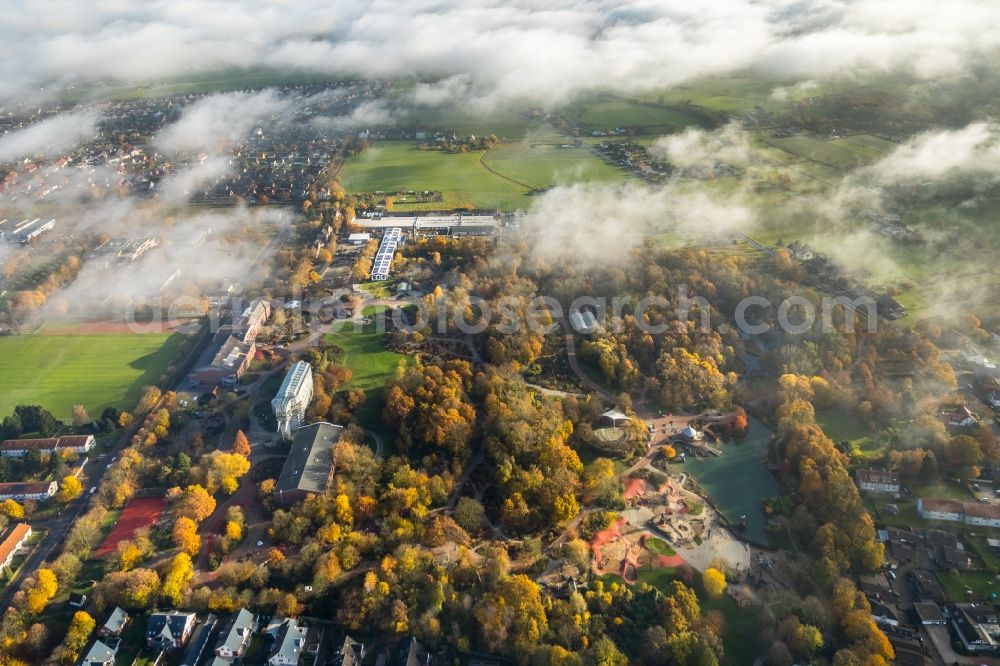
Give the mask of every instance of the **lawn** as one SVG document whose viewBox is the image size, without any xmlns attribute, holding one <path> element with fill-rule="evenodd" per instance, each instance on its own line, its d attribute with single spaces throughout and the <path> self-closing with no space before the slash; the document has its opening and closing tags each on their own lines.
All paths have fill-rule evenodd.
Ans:
<svg viewBox="0 0 1000 666">
<path fill-rule="evenodd" d="M 348 161 L 340 172 L 340 182 L 348 192 L 440 191 L 444 201 L 431 204 L 400 205 L 394 209 L 441 208 L 448 209 L 462 207 L 511 210 L 528 207 L 530 187 L 507 179 L 491 172 L 481 162 L 483 151 L 452 153 L 436 150 L 422 150 L 412 142 L 381 142 Z"/>
<path fill-rule="evenodd" d="M 693 113 L 675 108 L 669 108 L 655 104 L 607 96 L 603 96 L 585 100 L 563 109 L 562 113 L 568 121 L 588 128 L 605 129 L 620 127 L 645 129 L 647 133 L 664 133 L 681 130 L 690 125 L 704 125 L 706 122 Z"/>
<path fill-rule="evenodd" d="M 625 173 L 600 159 L 587 147 L 561 148 L 566 143 L 524 143 L 504 144 L 488 152 L 482 160 L 488 168 L 534 189 L 543 189 L 559 184 L 585 182 L 617 182 L 626 179 Z"/>
<path fill-rule="evenodd" d="M 865 149 L 859 145 L 839 143 L 803 135 L 787 137 L 777 137 L 762 135 L 758 138 L 763 143 L 787 152 L 794 156 L 837 169 L 849 169 L 864 165 L 872 161 L 874 152 L 869 150 L 866 155 L 858 151 Z"/>
<path fill-rule="evenodd" d="M 946 591 L 948 598 L 955 602 L 989 599 L 1000 593 L 1000 581 L 992 573 L 976 572 L 939 571 L 937 575 Z M 972 590 L 972 595 L 968 594 L 966 590 Z"/>
<path fill-rule="evenodd" d="M 647 537 L 644 542 L 646 548 L 651 552 L 660 555 L 672 556 L 676 554 L 676 551 L 666 542 L 661 539 L 651 537 Z"/>
<path fill-rule="evenodd" d="M 339 328 L 326 336 L 326 341 L 336 345 L 344 351 L 344 358 L 342 363 L 352 371 L 352 379 L 346 388 L 360 388 L 365 391 L 366 399 L 355 414 L 361 425 L 382 435 L 386 445 L 391 450 L 395 434 L 385 428 L 382 417 L 382 410 L 385 404 L 383 394 L 385 381 L 395 373 L 396 368 L 400 361 L 409 364 L 413 360 L 409 357 L 383 348 L 384 333 L 378 331 L 374 321 L 356 329 L 353 323 L 344 322 Z M 374 308 L 366 308 L 364 312 L 366 316 L 374 315 L 378 310 Z"/>
<path fill-rule="evenodd" d="M 89 335 L 25 335 L 0 338 L 0 415 L 10 414 L 18 404 L 38 404 L 48 409 L 58 418 L 69 419 L 73 404 L 83 404 L 92 416 L 97 416 L 105 407 L 114 406 L 127 410 L 133 408 L 143 387 L 157 383 L 168 367 L 177 357 L 185 338 L 181 334 L 93 334 Z"/>
<path fill-rule="evenodd" d="M 872 453 L 878 449 L 878 444 L 871 436 L 866 426 L 857 415 L 849 412 L 832 410 L 819 410 L 816 414 L 816 420 L 827 436 L 836 442 L 849 441 L 853 448 L 865 453 Z"/>
<path fill-rule="evenodd" d="M 440 191 L 443 201 L 427 203 L 396 203 L 394 211 L 466 207 L 511 210 L 530 206 L 532 193 L 562 183 L 589 182 L 620 182 L 627 178 L 626 174 L 601 160 L 587 146 L 563 148 L 570 140 L 551 135 L 520 142 L 503 142 L 492 150 L 460 153 L 421 149 L 411 142 L 382 142 L 348 161 L 340 173 L 341 184 L 350 192 Z"/>
</svg>

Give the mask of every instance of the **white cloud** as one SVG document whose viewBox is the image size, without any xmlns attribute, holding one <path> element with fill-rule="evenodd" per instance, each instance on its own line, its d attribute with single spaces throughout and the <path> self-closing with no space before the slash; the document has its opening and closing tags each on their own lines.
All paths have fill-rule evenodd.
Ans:
<svg viewBox="0 0 1000 666">
<path fill-rule="evenodd" d="M 228 93 L 212 95 L 199 100 L 185 108 L 179 120 L 167 126 L 155 136 L 154 142 L 159 149 L 173 153 L 217 152 L 228 143 L 244 139 L 259 125 L 265 125 L 271 130 L 293 111 L 293 99 L 279 96 L 276 91 L 270 89 L 257 93 Z"/>
<path fill-rule="evenodd" d="M 262 0 L 163 0 L 90 3 L 84 6 L 70 0 L 41 3 L 18 0 L 7 4 L 0 32 L 0 98 L 14 98 L 47 85 L 115 80 L 133 82 L 219 69 L 267 67 L 342 75 L 447 79 L 481 97 L 522 98 L 556 102 L 581 91 L 599 89 L 631 91 L 660 88 L 700 76 L 756 68 L 795 78 L 814 79 L 899 71 L 930 80 L 958 76 L 995 59 L 1000 49 L 1000 5 L 992 0 L 956 0 L 946 3 L 929 0 L 720 0 L 710 3 L 666 3 L 649 0 L 581 0 L 556 6 L 536 0 L 415 0 L 345 0 L 333 6 L 319 0 L 279 3 Z M 414 99 L 434 102 L 435 89 L 416 89 Z"/>
<path fill-rule="evenodd" d="M 100 115 L 92 110 L 81 112 L 61 114 L 41 121 L 24 128 L 8 132 L 0 137 L 0 161 L 12 161 L 27 157 L 52 157 L 73 148 L 80 143 L 95 136 Z"/>
</svg>

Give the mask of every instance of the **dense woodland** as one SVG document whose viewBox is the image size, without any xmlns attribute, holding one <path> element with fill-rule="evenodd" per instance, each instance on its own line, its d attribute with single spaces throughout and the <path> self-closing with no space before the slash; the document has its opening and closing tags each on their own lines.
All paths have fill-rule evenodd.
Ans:
<svg viewBox="0 0 1000 666">
<path fill-rule="evenodd" d="M 414 635 L 443 654 L 482 650 L 532 664 L 712 664 L 725 662 L 725 615 L 701 609 L 713 588 L 706 580 L 675 580 L 663 589 L 593 578 L 580 590 L 543 588 L 536 580 L 551 563 L 566 562 L 589 571 L 588 538 L 622 507 L 622 486 L 610 459 L 593 456 L 593 422 L 609 405 L 598 394 L 542 395 L 524 379 L 536 378 L 561 332 L 554 312 L 531 312 L 536 296 L 554 296 L 564 307 L 579 296 L 663 297 L 637 320 L 629 308 L 579 345 L 579 355 L 619 397 L 613 405 L 634 416 L 633 400 L 681 414 L 742 407 L 774 426 L 772 468 L 783 493 L 771 501 L 792 539 L 793 590 L 770 593 L 758 614 L 764 627 L 756 650 L 775 666 L 806 660 L 843 666 L 887 664 L 894 656 L 851 578 L 883 566 L 883 549 L 850 475 L 851 458 L 816 425 L 816 409 L 850 411 L 889 442 L 884 462 L 908 479 L 935 479 L 942 470 L 974 475 L 981 464 L 998 460 L 999 445 L 986 429 L 955 436 L 932 415 L 955 388 L 955 378 L 928 333 L 884 325 L 872 334 L 837 310 L 831 330 L 792 335 L 773 331 L 750 343 L 734 332 L 732 314 L 739 299 L 754 293 L 778 302 L 792 294 L 816 301 L 820 295 L 801 284 L 801 268 L 784 253 L 748 258 L 716 250 L 637 248 L 624 262 L 583 268 L 569 261 L 531 259 L 530 238 L 493 241 L 434 238 L 404 245 L 398 269 L 438 285 L 423 297 L 419 316 L 445 325 L 432 335 L 462 335 L 456 316 L 474 322 L 487 302 L 541 325 L 510 328 L 491 320 L 470 340 L 484 362 L 424 354 L 386 380 L 382 416 L 395 437 L 395 454 L 377 459 L 354 421 L 366 395 L 348 387 L 351 375 L 333 348 L 316 347 L 301 354 L 315 369 L 316 395 L 309 416 L 349 424 L 336 449 L 336 465 L 328 491 L 290 508 L 275 508 L 273 478 L 259 482 L 254 495 L 268 511 L 270 547 L 262 561 L 221 561 L 245 536 L 245 518 L 236 506 L 227 510 L 209 554 L 211 581 L 196 580 L 195 565 L 203 550 L 198 528 L 249 479 L 249 445 L 240 431 L 220 450 L 208 445 L 171 394 L 149 389 L 134 414 L 103 414 L 107 428 L 133 428 L 132 445 L 113 466 L 95 496 L 94 505 L 74 526 L 56 560 L 26 581 L 0 629 L 3 663 L 35 663 L 49 653 L 58 663 L 74 662 L 88 617 L 74 618 L 65 635 L 52 636 L 43 618 L 48 601 L 75 583 L 101 535 L 102 520 L 142 490 L 160 489 L 168 499 L 168 521 L 119 545 L 91 594 L 96 610 L 180 607 L 220 612 L 246 606 L 262 612 L 330 618 L 354 631 Z M 278 257 L 277 280 L 311 290 L 317 250 Z M 316 211 L 303 236 L 342 218 L 347 202 Z M 250 406 L 233 397 L 217 405 L 234 424 L 246 423 Z M 390 331 L 386 345 L 419 343 L 429 331 Z M 45 416 L 25 409 L 3 422 L 11 432 Z M 758 370 L 747 373 L 750 352 L 760 357 Z M 645 333 L 641 325 L 665 325 L 662 334 Z M 642 437 L 645 426 L 635 418 L 631 436 Z M 774 311 L 761 310 L 760 321 L 773 323 Z M 4 506 L 3 514 L 17 519 L 18 508 Z"/>
</svg>

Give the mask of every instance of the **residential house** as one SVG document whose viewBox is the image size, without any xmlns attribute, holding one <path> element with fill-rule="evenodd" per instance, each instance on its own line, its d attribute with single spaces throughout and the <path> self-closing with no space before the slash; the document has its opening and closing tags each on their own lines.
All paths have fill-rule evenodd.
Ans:
<svg viewBox="0 0 1000 666">
<path fill-rule="evenodd" d="M 114 640 L 115 647 L 112 647 L 102 640 L 98 638 L 92 645 L 88 651 L 80 661 L 80 666 L 114 666 L 117 652 L 117 639 Z"/>
<path fill-rule="evenodd" d="M 92 435 L 70 435 L 50 438 L 9 439 L 0 444 L 0 456 L 7 457 L 22 457 L 32 450 L 37 450 L 43 453 L 51 454 L 56 452 L 71 451 L 81 454 L 85 454 L 94 448 L 96 441 Z"/>
<path fill-rule="evenodd" d="M 412 637 L 401 640 L 397 646 L 397 652 L 394 666 L 430 666 L 432 663 L 432 656 L 418 640 Z"/>
<path fill-rule="evenodd" d="M 202 659 L 213 635 L 218 619 L 214 614 L 209 614 L 205 621 L 197 626 L 194 631 L 188 644 L 179 666 L 198 666 Z"/>
<path fill-rule="evenodd" d="M 946 412 L 942 415 L 946 425 L 947 426 L 954 429 L 962 429 L 972 427 L 979 423 L 979 417 L 965 406 L 962 406 L 952 411 Z"/>
<path fill-rule="evenodd" d="M 20 550 L 31 536 L 32 532 L 30 526 L 25 523 L 18 523 L 11 531 L 0 544 L 0 573 L 10 565 L 14 557 Z"/>
<path fill-rule="evenodd" d="M 889 472 L 877 470 L 857 470 L 856 475 L 857 485 L 862 492 L 885 493 L 895 495 L 899 494 L 901 487 L 899 475 L 894 472 Z"/>
<path fill-rule="evenodd" d="M 332 666 L 360 666 L 364 657 L 364 645 L 356 641 L 349 636 L 345 636 L 344 640 L 332 657 L 331 662 Z"/>
<path fill-rule="evenodd" d="M 948 531 L 936 529 L 928 529 L 922 532 L 928 546 L 937 547 L 946 547 L 955 548 L 959 547 L 959 539 L 957 535 Z"/>
<path fill-rule="evenodd" d="M 19 502 L 27 500 L 42 501 L 47 500 L 55 495 L 58 489 L 58 484 L 54 481 L 48 482 L 14 482 L 0 483 L 0 501 L 8 499 L 13 499 Z"/>
<path fill-rule="evenodd" d="M 97 630 L 98 635 L 102 637 L 120 637 L 124 629 L 127 625 L 130 619 L 129 615 L 125 611 L 119 607 L 115 607 L 104 624 Z"/>
<path fill-rule="evenodd" d="M 937 520 L 959 522 L 963 520 L 964 512 L 962 503 L 954 500 L 940 499 L 929 498 L 929 499 L 918 498 L 917 503 L 917 512 L 922 518 L 930 520 Z"/>
<path fill-rule="evenodd" d="M 177 649 L 184 646 L 191 636 L 196 620 L 195 614 L 173 610 L 168 612 L 154 613 L 150 615 L 145 636 L 148 646 L 155 649 L 168 651 Z"/>
<path fill-rule="evenodd" d="M 274 643 L 268 655 L 267 666 L 295 666 L 304 650 L 308 631 L 306 627 L 301 625 L 295 618 L 284 619 L 278 627 Z"/>
<path fill-rule="evenodd" d="M 241 609 L 234 614 L 220 632 L 214 651 L 217 658 L 228 662 L 232 662 L 243 657 L 249 644 L 256 627 L 256 619 L 254 615 L 245 609 Z"/>
<path fill-rule="evenodd" d="M 919 515 L 925 519 L 961 522 L 970 525 L 993 527 L 1000 527 L 1000 505 L 965 502 L 960 502 L 952 500 L 926 499 L 917 499 L 917 510 Z"/>
<path fill-rule="evenodd" d="M 925 601 L 929 600 L 936 603 L 941 603 L 945 600 L 944 589 L 934 575 L 928 571 L 924 570 L 913 570 L 909 575 L 916 588 L 921 601 Z"/>
</svg>

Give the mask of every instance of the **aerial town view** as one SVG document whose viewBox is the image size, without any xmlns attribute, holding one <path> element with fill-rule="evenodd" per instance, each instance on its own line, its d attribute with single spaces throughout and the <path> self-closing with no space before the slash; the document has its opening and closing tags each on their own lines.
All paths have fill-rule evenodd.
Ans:
<svg viewBox="0 0 1000 666">
<path fill-rule="evenodd" d="M 1000 76 L 998 0 L 725 0 L 715 3 L 634 0 L 172 1 L 12 0 L 2 6 L 0 56 L 0 666 L 658 666 L 1000 666 Z"/>
</svg>

